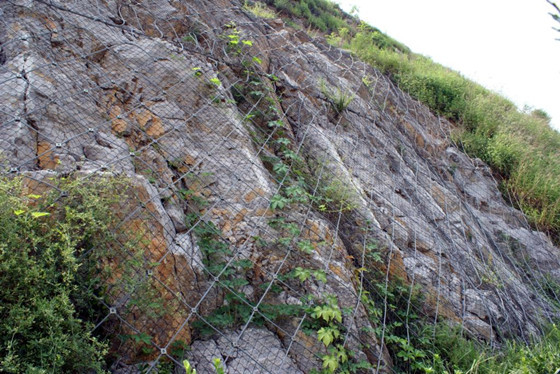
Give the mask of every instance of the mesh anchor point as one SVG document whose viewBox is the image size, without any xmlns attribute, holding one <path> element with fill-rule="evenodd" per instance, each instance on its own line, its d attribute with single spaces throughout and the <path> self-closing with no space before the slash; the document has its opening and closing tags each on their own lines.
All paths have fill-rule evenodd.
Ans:
<svg viewBox="0 0 560 374">
<path fill-rule="evenodd" d="M 162 355 L 167 355 L 167 351 L 166 348 L 161 348 L 160 351 Z"/>
<path fill-rule="evenodd" d="M 55 143 L 55 147 L 58 148 L 62 148 L 63 144 L 64 143 Z"/>
<path fill-rule="evenodd" d="M 95 128 L 88 128 L 88 132 L 93 133 L 95 132 Z"/>
<path fill-rule="evenodd" d="M 109 313 L 112 314 L 116 314 L 116 308 L 114 307 L 110 307 L 109 309 Z"/>
<path fill-rule="evenodd" d="M 11 167 L 9 171 L 11 172 L 9 173 L 16 173 L 20 170 L 16 167 Z"/>
<path fill-rule="evenodd" d="M 152 276 L 153 274 L 153 270 L 150 269 L 146 271 L 147 276 Z"/>
</svg>

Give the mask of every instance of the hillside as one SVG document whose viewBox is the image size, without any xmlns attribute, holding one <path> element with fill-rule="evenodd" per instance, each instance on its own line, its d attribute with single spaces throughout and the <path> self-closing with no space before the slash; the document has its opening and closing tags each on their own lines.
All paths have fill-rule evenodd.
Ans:
<svg viewBox="0 0 560 374">
<path fill-rule="evenodd" d="M 51 372 L 180 373 L 187 361 L 199 373 L 213 373 L 216 364 L 229 373 L 422 373 L 465 372 L 475 365 L 482 372 L 507 372 L 521 368 L 549 374 L 560 367 L 560 333 L 554 325 L 560 315 L 560 250 L 552 241 L 558 238 L 559 137 L 542 118 L 518 113 L 512 104 L 415 53 L 396 41 L 321 0 L 252 2 L 196 0 L 108 1 L 9 0 L 0 3 L 0 159 L 3 165 L 0 180 L 0 291 L 0 372 Z"/>
</svg>

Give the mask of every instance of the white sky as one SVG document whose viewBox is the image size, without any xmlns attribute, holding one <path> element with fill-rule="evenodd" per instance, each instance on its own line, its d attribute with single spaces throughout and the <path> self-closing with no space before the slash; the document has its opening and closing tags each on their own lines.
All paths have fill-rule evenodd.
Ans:
<svg viewBox="0 0 560 374">
<path fill-rule="evenodd" d="M 560 37 L 560 33 L 551 28 L 559 26 L 549 14 L 554 9 L 544 0 L 336 0 L 347 12 L 355 4 L 358 8 L 360 18 L 411 48 L 415 52 L 431 57 L 434 61 L 460 72 L 465 76 L 510 99 L 522 109 L 524 105 L 545 110 L 552 118 L 552 126 L 560 131 L 560 41 L 554 40 Z"/>
</svg>

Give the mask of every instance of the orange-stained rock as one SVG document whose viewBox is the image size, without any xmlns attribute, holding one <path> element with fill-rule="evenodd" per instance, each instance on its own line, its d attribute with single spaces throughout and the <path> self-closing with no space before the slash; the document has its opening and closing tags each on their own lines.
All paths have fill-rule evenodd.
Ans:
<svg viewBox="0 0 560 374">
<path fill-rule="evenodd" d="M 53 152 L 49 143 L 45 141 L 39 141 L 37 145 L 37 155 L 40 168 L 45 170 L 49 169 L 50 170 L 54 170 L 58 164 L 59 158 Z"/>
<path fill-rule="evenodd" d="M 389 275 L 390 279 L 396 280 L 398 279 L 403 281 L 408 282 L 408 276 L 403 259 L 402 252 L 398 249 L 394 248 L 392 252 L 392 256 L 389 271 Z"/>
</svg>

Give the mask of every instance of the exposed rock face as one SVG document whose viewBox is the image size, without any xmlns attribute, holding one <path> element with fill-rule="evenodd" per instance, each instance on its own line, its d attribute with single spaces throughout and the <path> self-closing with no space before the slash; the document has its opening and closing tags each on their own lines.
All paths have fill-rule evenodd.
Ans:
<svg viewBox="0 0 560 374">
<path fill-rule="evenodd" d="M 122 197 L 128 207 L 121 231 L 143 236 L 138 243 L 147 262 L 153 263 L 154 290 L 171 307 L 155 315 L 129 306 L 130 294 L 114 294 L 110 311 L 131 333 L 151 335 L 151 344 L 164 356 L 178 339 L 192 346 L 191 358 L 201 373 L 210 372 L 210 357 L 222 357 L 230 373 L 256 372 L 295 373 L 320 369 L 324 346 L 301 330 L 302 314 L 260 322 L 263 327 L 251 328 L 251 319 L 263 318 L 263 305 L 300 305 L 302 295 L 335 296 L 341 309 L 350 311 L 341 322 L 347 332 L 345 346 L 382 371 L 392 364 L 386 350 L 372 331 L 376 326 L 361 303 L 360 268 L 367 243 L 375 242 L 383 262 L 378 269 L 390 279 L 400 278 L 410 285 L 420 285 L 426 301 L 421 313 L 461 323 L 471 333 L 488 341 L 537 333 L 542 322 L 558 314 L 546 296 L 542 273 L 560 281 L 560 252 L 545 235 L 530 229 L 523 214 L 506 204 L 487 166 L 462 154 L 449 138 L 454 126 L 394 87 L 388 78 L 346 53 L 274 20 L 263 21 L 241 11 L 241 2 L 156 0 L 133 5 L 119 1 L 52 2 L 15 0 L 0 3 L 0 119 L 1 127 L 0 152 L 5 171 L 33 174 L 48 169 L 59 175 L 107 172 L 132 178 L 135 193 Z M 229 265 L 247 259 L 250 265 L 243 271 L 243 285 L 233 289 L 251 304 L 249 320 L 216 330 L 212 340 L 205 340 L 192 325 L 228 304 L 226 274 L 207 271 L 211 261 Z M 286 188 L 286 175 L 297 175 L 296 169 L 312 176 L 311 195 L 323 188 L 330 206 L 294 200 L 282 209 L 271 210 L 271 201 Z M 205 238 L 195 231 L 208 222 L 217 230 L 206 238 L 229 248 L 216 258 L 203 251 Z M 311 277 L 302 282 L 281 278 L 298 267 L 325 271 L 326 283 Z M 270 225 L 278 217 L 297 229 L 286 245 L 280 241 L 291 228 Z M 301 161 L 291 163 L 278 143 L 284 137 Z M 346 109 L 335 110 L 336 94 L 354 97 Z M 139 352 L 121 351 L 123 363 L 142 359 Z M 273 159 L 285 160 L 289 174 L 275 172 Z M 275 129 L 260 111 L 285 125 Z M 298 251 L 298 243 L 310 244 L 309 253 Z M 321 86 L 331 88 L 331 98 Z M 238 35 L 238 45 L 230 43 Z"/>
</svg>

